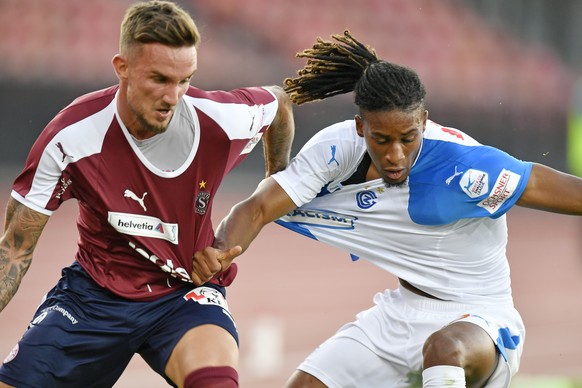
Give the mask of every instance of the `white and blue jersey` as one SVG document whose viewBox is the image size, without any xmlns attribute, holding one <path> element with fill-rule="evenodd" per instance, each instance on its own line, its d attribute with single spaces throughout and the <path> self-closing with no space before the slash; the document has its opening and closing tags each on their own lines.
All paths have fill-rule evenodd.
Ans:
<svg viewBox="0 0 582 388">
<path fill-rule="evenodd" d="M 532 163 L 521 161 L 500 150 L 482 145 L 465 133 L 428 121 L 421 149 L 405 185 L 387 188 L 382 179 L 364 181 L 369 162 L 364 139 L 357 134 L 354 120 L 348 120 L 323 129 L 307 142 L 286 169 L 272 176 L 299 207 L 276 222 L 290 229 L 348 252 L 355 258 L 361 257 L 432 295 L 445 300 L 484 304 L 508 303 L 512 302 L 509 265 L 506 258 L 507 228 L 505 214 L 518 199 L 527 185 Z"/>
</svg>

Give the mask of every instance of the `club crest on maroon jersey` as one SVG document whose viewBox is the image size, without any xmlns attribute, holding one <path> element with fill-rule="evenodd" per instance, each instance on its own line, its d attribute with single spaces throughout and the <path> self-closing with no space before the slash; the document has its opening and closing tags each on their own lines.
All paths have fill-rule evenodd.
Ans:
<svg viewBox="0 0 582 388">
<path fill-rule="evenodd" d="M 202 189 L 206 188 L 206 181 L 202 180 L 199 184 L 200 191 L 198 193 L 196 197 L 195 204 L 195 209 L 196 213 L 200 215 L 204 215 L 206 212 L 210 199 L 210 193 Z"/>
</svg>

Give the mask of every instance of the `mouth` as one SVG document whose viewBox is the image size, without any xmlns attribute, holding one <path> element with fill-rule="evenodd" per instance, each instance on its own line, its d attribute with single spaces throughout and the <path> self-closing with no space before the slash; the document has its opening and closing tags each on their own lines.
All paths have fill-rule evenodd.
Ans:
<svg viewBox="0 0 582 388">
<path fill-rule="evenodd" d="M 169 108 L 165 108 L 167 109 L 158 109 L 156 110 L 156 114 L 160 120 L 164 121 L 168 119 L 172 116 L 173 112 L 173 109 Z"/>
<path fill-rule="evenodd" d="M 400 180 L 404 177 L 406 169 L 392 169 L 390 170 L 384 170 L 385 175 L 389 180 L 398 181 Z"/>
</svg>

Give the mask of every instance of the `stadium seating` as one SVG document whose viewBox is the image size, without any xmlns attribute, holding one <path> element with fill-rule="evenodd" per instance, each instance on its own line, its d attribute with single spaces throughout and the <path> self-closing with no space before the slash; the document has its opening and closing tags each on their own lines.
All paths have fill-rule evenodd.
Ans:
<svg viewBox="0 0 582 388">
<path fill-rule="evenodd" d="M 488 25 L 459 1 L 405 0 L 317 0 L 274 1 L 270 0 L 185 0 L 180 3 L 192 12 L 203 34 L 200 61 L 200 77 L 194 80 L 202 86 L 227 87 L 258 83 L 276 83 L 302 66 L 302 62 L 294 57 L 295 52 L 311 46 L 318 36 L 328 40 L 330 35 L 348 29 L 359 39 L 375 48 L 382 58 L 416 68 L 426 84 L 433 104 L 449 106 L 462 101 L 464 107 L 477 109 L 496 103 L 527 111 L 540 104 L 539 96 L 544 96 L 544 109 L 563 110 L 568 103 L 571 73 L 546 47 L 524 45 L 505 32 Z M 109 60 L 117 50 L 119 22 L 130 0 L 63 1 L 59 0 L 3 0 L 0 4 L 0 50 L 3 54 L 0 63 L 0 78 L 16 79 L 22 82 L 36 81 L 77 84 L 98 84 L 116 82 Z"/>
</svg>

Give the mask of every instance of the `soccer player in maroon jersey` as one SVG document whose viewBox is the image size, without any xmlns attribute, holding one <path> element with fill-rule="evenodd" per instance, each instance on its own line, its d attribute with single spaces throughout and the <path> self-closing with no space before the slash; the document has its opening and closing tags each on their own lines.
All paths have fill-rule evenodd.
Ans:
<svg viewBox="0 0 582 388">
<path fill-rule="evenodd" d="M 139 2 L 129 8 L 121 25 L 120 50 L 112 62 L 120 84 L 82 96 L 58 113 L 40 135 L 31 150 L 22 173 L 16 178 L 6 212 L 5 231 L 0 242 L 0 311 L 10 302 L 29 266 L 38 240 L 51 214 L 66 200 L 76 199 L 79 205 L 78 228 L 78 249 L 73 263 L 64 269 L 57 285 L 49 291 L 35 314 L 28 329 L 0 366 L 0 387 L 58 387 L 63 386 L 106 387 L 114 384 L 136 352 L 171 385 L 185 387 L 237 387 L 238 335 L 225 299 L 225 290 L 236 274 L 236 267 L 207 269 L 218 274 L 204 285 L 193 273 L 193 253 L 214 243 L 211 215 L 213 199 L 223 178 L 263 139 L 267 176 L 284 168 L 288 163 L 294 128 L 291 102 L 280 87 L 257 87 L 208 92 L 189 85 L 197 66 L 197 48 L 200 37 L 193 19 L 174 3 L 162 1 Z M 224 254 L 239 254 L 239 246 Z"/>
</svg>

